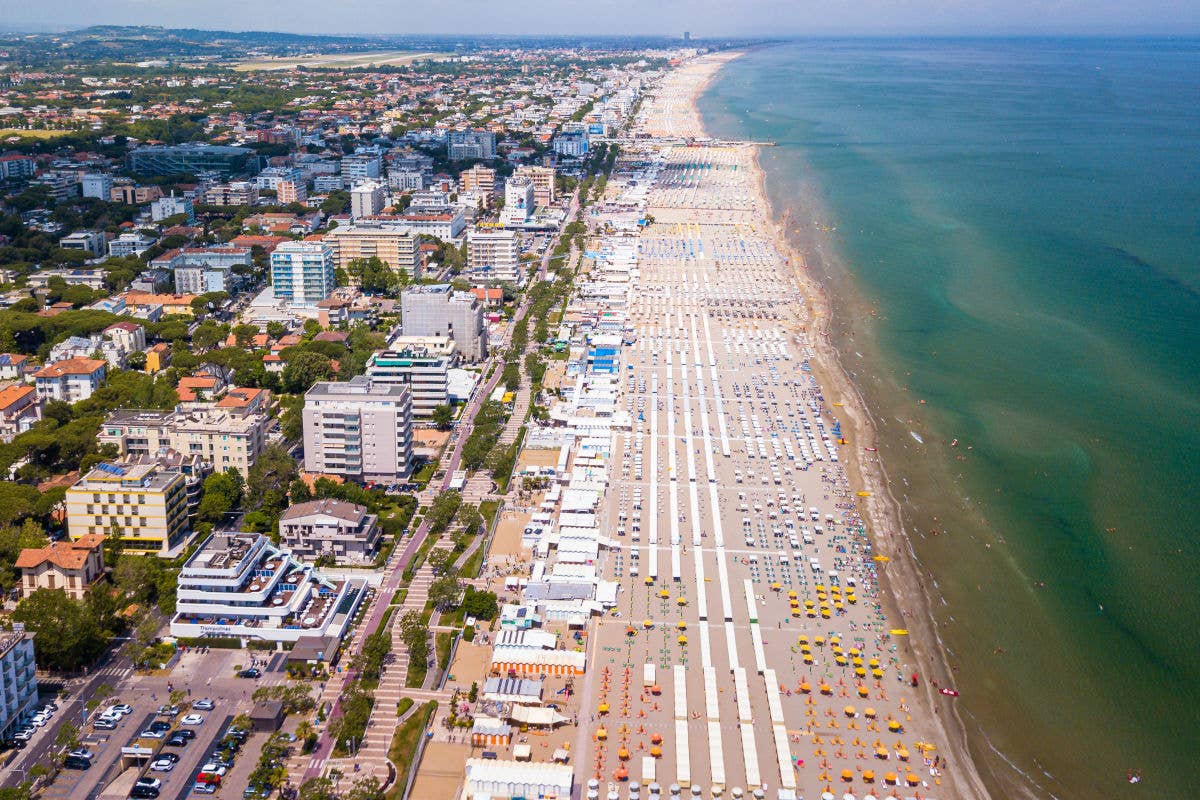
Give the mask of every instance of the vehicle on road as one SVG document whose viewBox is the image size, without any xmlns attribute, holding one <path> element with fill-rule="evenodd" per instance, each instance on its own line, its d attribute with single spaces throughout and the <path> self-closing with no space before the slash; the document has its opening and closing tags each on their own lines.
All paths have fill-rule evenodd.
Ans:
<svg viewBox="0 0 1200 800">
<path fill-rule="evenodd" d="M 210 698 L 204 698 L 192 704 L 193 710 L 207 711 L 215 709 L 215 703 Z"/>
<path fill-rule="evenodd" d="M 237 677 L 242 678 L 248 678 L 255 679 L 261 677 L 261 670 L 254 667 L 242 670 L 237 673 Z"/>
</svg>

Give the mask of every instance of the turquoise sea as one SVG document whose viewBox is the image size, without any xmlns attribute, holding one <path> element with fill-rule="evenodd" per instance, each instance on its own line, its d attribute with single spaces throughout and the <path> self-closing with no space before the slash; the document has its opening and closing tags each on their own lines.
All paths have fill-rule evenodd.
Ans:
<svg viewBox="0 0 1200 800">
<path fill-rule="evenodd" d="M 908 40 L 802 41 L 755 50 L 725 67 L 700 102 L 710 134 L 777 141 L 761 155 L 772 200 L 835 302 L 831 334 L 880 424 L 881 451 L 937 600 L 934 607 L 959 681 L 960 703 L 976 759 L 999 797 L 1015 796 L 1018 784 L 1057 798 L 1188 797 L 1200 792 L 1200 256 L 1200 41 L 1156 39 Z M 1144 777 L 1136 787 L 1126 781 L 1131 769 Z"/>
</svg>

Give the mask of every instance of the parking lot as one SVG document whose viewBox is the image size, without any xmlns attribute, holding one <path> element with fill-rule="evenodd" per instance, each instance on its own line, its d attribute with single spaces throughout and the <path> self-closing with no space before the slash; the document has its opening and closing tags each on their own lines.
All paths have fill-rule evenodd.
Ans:
<svg viewBox="0 0 1200 800">
<path fill-rule="evenodd" d="M 283 654 L 267 655 L 268 663 L 260 679 L 236 678 L 236 667 L 247 666 L 252 655 L 251 651 L 210 649 L 207 653 L 184 652 L 168 673 L 132 675 L 114 686 L 114 694 L 102 703 L 81 726 L 80 744 L 92 753 L 91 767 L 85 770 L 64 769 L 42 795 L 46 800 L 93 798 L 122 774 L 122 748 L 139 745 L 155 755 L 173 753 L 179 761 L 170 771 L 151 771 L 152 757 L 142 759 L 144 775 L 161 780 L 158 796 L 164 800 L 209 795 L 191 791 L 197 775 L 236 716 L 251 711 L 253 690 L 261 686 L 283 681 Z M 237 786 L 217 790 L 211 797 L 241 797 L 246 777 L 257 762 L 265 737 L 251 737 L 236 756 L 228 774 L 243 775 Z M 105 710 L 122 703 L 131 708 L 110 731 L 94 727 Z M 168 683 L 174 689 L 191 694 L 180 703 L 179 714 L 165 715 L 157 713 L 169 696 Z M 141 734 L 157 720 L 170 726 L 161 739 L 141 738 Z M 170 734 L 181 729 L 194 732 L 194 738 L 182 746 L 167 746 Z M 35 762 L 23 763 L 24 750 L 11 762 L 19 777 Z M 210 698 L 215 708 L 207 711 L 192 711 L 189 703 Z M 183 725 L 181 720 L 191 712 L 204 718 L 199 724 Z M 36 734 L 53 738 L 54 732 L 48 725 Z M 62 724 L 58 712 L 53 722 Z"/>
</svg>

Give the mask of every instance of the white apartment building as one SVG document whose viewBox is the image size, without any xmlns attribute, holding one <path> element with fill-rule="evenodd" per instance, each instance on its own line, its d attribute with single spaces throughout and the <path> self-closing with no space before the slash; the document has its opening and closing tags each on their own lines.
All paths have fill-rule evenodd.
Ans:
<svg viewBox="0 0 1200 800">
<path fill-rule="evenodd" d="M 356 185 L 351 191 L 351 219 L 376 215 L 384 208 L 386 200 L 386 194 L 384 186 L 372 179 Z"/>
<path fill-rule="evenodd" d="M 344 156 L 341 160 L 341 174 L 344 185 L 352 186 L 357 183 L 367 180 L 375 180 L 381 176 L 382 161 L 379 155 L 371 153 L 356 153 L 351 155 Z"/>
<path fill-rule="evenodd" d="M 177 215 L 185 215 L 189 223 L 194 222 L 194 205 L 191 199 L 184 197 L 176 197 L 173 191 L 170 196 L 156 199 L 150 204 L 151 217 L 153 221 L 158 222 Z"/>
<path fill-rule="evenodd" d="M 104 383 L 108 364 L 103 360 L 77 357 L 67 359 L 45 366 L 34 373 L 35 385 L 39 396 L 46 400 L 60 400 L 72 403 L 88 398 Z"/>
<path fill-rule="evenodd" d="M 532 179 L 513 176 L 505 183 L 505 204 L 501 214 L 501 222 L 507 226 L 520 226 L 526 223 L 536 209 L 535 188 Z"/>
<path fill-rule="evenodd" d="M 412 396 L 412 414 L 417 417 L 431 416 L 434 408 L 448 403 L 448 377 L 451 359 L 446 355 L 421 348 L 412 347 L 401 350 L 390 350 L 374 353 L 369 359 L 366 366 L 366 376 L 375 383 L 409 386 Z"/>
<path fill-rule="evenodd" d="M 366 582 L 361 578 L 338 580 L 326 576 L 296 557 L 290 550 L 273 545 L 267 537 L 255 533 L 223 532 L 210 536 L 185 563 L 178 576 L 176 613 L 171 622 L 171 635 L 181 637 L 221 637 L 263 642 L 294 642 L 303 637 L 343 636 L 365 594 Z"/>
<path fill-rule="evenodd" d="M 449 284 L 411 286 L 401 293 L 402 333 L 406 336 L 442 336 L 454 339 L 459 353 L 467 360 L 478 361 L 483 359 L 487 352 L 487 333 L 482 306 L 471 292 L 455 292 Z"/>
<path fill-rule="evenodd" d="M 121 234 L 108 242 L 108 255 L 114 257 L 123 257 L 131 255 L 140 255 L 156 243 L 154 239 L 137 232 L 128 232 Z"/>
<path fill-rule="evenodd" d="M 476 283 L 488 283 L 492 284 L 506 282 L 519 284 L 521 279 L 519 258 L 520 250 L 518 235 L 515 231 L 493 230 L 471 230 L 467 236 L 467 268 L 470 280 Z"/>
<path fill-rule="evenodd" d="M 531 165 L 521 165 L 515 169 L 513 176 L 533 181 L 536 206 L 547 207 L 553 204 L 557 198 L 556 175 L 555 169 L 550 167 Z"/>
<path fill-rule="evenodd" d="M 412 438 L 412 393 L 406 385 L 378 383 L 365 376 L 358 376 L 347 382 L 318 382 L 306 393 L 303 414 L 305 469 L 311 473 L 333 474 L 360 481 L 390 483 L 406 478 L 411 468 Z"/>
<path fill-rule="evenodd" d="M 83 175 L 80 181 L 82 196 L 86 198 L 96 198 L 108 201 L 113 185 L 113 177 L 106 173 L 88 173 Z"/>
<path fill-rule="evenodd" d="M 271 272 L 274 294 L 277 299 L 300 305 L 313 305 L 329 296 L 335 286 L 333 250 L 329 245 L 322 242 L 283 242 L 271 254 Z"/>
<path fill-rule="evenodd" d="M 98 258 L 104 255 L 107 248 L 107 239 L 102 231 L 79 230 L 74 232 L 59 240 L 59 248 L 79 250 L 86 253 L 92 258 Z"/>
<path fill-rule="evenodd" d="M 38 698 L 33 634 L 26 632 L 22 623 L 14 623 L 12 631 L 0 632 L 0 737 L 7 739 L 17 730 L 22 715 L 33 707 Z"/>
<path fill-rule="evenodd" d="M 372 514 L 363 506 L 335 499 L 319 499 L 291 506 L 279 518 L 281 543 L 300 557 L 315 559 L 326 556 L 339 561 L 366 562 L 373 557 L 378 547 L 382 532 L 376 515 Z"/>
</svg>

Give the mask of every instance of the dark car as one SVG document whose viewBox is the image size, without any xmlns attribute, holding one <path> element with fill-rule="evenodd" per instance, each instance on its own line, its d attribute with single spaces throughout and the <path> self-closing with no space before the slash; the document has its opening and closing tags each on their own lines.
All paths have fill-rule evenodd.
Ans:
<svg viewBox="0 0 1200 800">
<path fill-rule="evenodd" d="M 86 770 L 90 768 L 93 763 L 88 759 L 75 756 L 69 756 L 64 759 L 63 765 L 66 769 L 79 770 Z"/>
<path fill-rule="evenodd" d="M 262 673 L 258 668 L 248 668 L 237 673 L 237 676 L 241 678 L 257 678 L 261 677 Z"/>
<path fill-rule="evenodd" d="M 175 731 L 170 735 L 175 736 L 179 736 L 191 740 L 196 738 L 196 734 L 194 730 L 186 729 L 180 729 Z"/>
<path fill-rule="evenodd" d="M 138 800 L 153 800 L 159 797 L 160 789 L 143 785 L 135 785 L 131 791 L 129 797 Z"/>
<path fill-rule="evenodd" d="M 188 743 L 189 739 L 181 734 L 181 732 L 176 732 L 165 740 L 165 746 L 180 747 L 185 747 Z"/>
<path fill-rule="evenodd" d="M 158 731 L 165 731 L 170 730 L 171 726 L 168 722 L 161 720 L 157 720 L 150 723 L 148 727 L 149 730 Z"/>
</svg>

